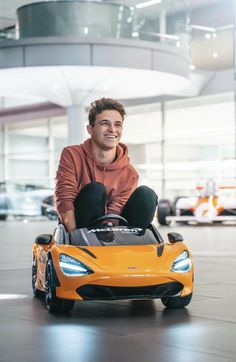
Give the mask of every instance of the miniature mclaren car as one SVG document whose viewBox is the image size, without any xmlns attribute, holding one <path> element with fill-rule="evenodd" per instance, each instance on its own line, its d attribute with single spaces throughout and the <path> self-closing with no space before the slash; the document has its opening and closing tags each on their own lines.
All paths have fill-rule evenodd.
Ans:
<svg viewBox="0 0 236 362">
<path fill-rule="evenodd" d="M 32 288 L 35 296 L 45 295 L 46 306 L 50 313 L 68 312 L 72 309 L 75 301 L 134 299 L 149 299 L 160 298 L 163 304 L 168 308 L 182 308 L 190 304 L 193 288 L 193 261 L 191 253 L 184 243 L 181 235 L 176 233 L 168 233 L 168 242 L 164 242 L 160 234 L 153 225 L 146 229 L 129 226 L 124 218 L 118 215 L 108 214 L 96 220 L 94 226 L 78 229 L 71 233 L 67 233 L 63 225 L 59 224 L 53 235 L 43 234 L 37 237 L 33 246 L 32 255 Z M 109 219 L 118 219 L 121 225 L 117 226 L 110 226 L 103 223 Z"/>
<path fill-rule="evenodd" d="M 163 225 L 169 225 L 172 221 L 176 222 L 187 223 L 193 222 L 194 223 L 216 223 L 228 221 L 236 221 L 236 197 L 235 193 L 236 187 L 224 185 L 216 187 L 215 182 L 211 180 L 207 182 L 205 187 L 201 186 L 197 186 L 197 190 L 200 191 L 200 195 L 196 197 L 177 197 L 172 204 L 169 199 L 163 199 L 159 201 L 157 217 L 158 217 L 158 222 Z M 231 195 L 223 194 L 223 191 L 231 191 Z"/>
</svg>

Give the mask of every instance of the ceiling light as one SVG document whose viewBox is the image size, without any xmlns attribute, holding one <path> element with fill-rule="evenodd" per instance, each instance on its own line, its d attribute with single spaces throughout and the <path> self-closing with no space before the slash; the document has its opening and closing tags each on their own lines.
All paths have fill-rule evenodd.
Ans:
<svg viewBox="0 0 236 362">
<path fill-rule="evenodd" d="M 215 32 L 216 30 L 215 28 L 211 27 L 204 26 L 192 24 L 190 25 L 192 29 L 200 30 L 202 31 Z"/>
<path fill-rule="evenodd" d="M 174 40 L 178 40 L 176 41 L 180 40 L 180 37 L 176 35 L 169 34 L 163 33 L 149 32 L 143 31 L 139 31 L 139 34 L 142 34 L 156 37 L 160 38 Z M 136 33 L 132 33 L 132 35 L 134 36 L 133 34 L 137 34 Z"/>
<path fill-rule="evenodd" d="M 196 68 L 197 67 L 193 64 L 192 63 L 189 67 L 190 70 L 195 70 Z"/>
<path fill-rule="evenodd" d="M 210 33 L 206 33 L 205 36 L 205 37 L 207 40 L 211 39 L 212 35 Z"/>
<path fill-rule="evenodd" d="M 143 3 L 136 4 L 136 8 L 140 9 L 141 8 L 147 7 L 152 5 L 157 4 L 162 2 L 162 0 L 148 0 L 150 1 L 141 2 Z"/>
<path fill-rule="evenodd" d="M 218 53 L 216 52 L 215 52 L 212 54 L 213 58 L 217 58 L 218 57 Z"/>
</svg>

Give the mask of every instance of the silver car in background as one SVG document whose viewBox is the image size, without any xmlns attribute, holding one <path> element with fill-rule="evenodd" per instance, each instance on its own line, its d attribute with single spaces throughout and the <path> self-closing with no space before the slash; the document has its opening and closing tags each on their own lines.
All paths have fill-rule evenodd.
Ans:
<svg viewBox="0 0 236 362">
<path fill-rule="evenodd" d="M 8 216 L 17 217 L 34 217 L 41 216 L 45 215 L 44 211 L 46 206 L 45 199 L 52 198 L 54 193 L 53 189 L 47 188 L 39 185 L 27 184 L 19 184 L 5 181 L 0 183 L 0 220 L 6 220 Z"/>
</svg>

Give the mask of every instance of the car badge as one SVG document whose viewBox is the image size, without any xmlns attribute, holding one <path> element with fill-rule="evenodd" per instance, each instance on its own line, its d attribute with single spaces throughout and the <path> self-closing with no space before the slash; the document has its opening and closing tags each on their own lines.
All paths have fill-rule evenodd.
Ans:
<svg viewBox="0 0 236 362">
<path fill-rule="evenodd" d="M 134 270 L 138 268 L 134 266 L 135 267 L 128 267 L 128 270 Z"/>
</svg>

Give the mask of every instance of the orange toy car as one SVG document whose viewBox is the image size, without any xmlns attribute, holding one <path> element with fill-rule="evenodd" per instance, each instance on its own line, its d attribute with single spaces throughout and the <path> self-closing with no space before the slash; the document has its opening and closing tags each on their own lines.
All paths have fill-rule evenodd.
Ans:
<svg viewBox="0 0 236 362">
<path fill-rule="evenodd" d="M 71 233 L 67 233 L 63 225 L 59 224 L 53 235 L 43 234 L 37 237 L 33 246 L 32 255 L 32 284 L 34 296 L 38 296 L 44 293 L 47 309 L 52 313 L 71 311 L 75 300 L 106 300 L 129 299 L 146 299 L 161 298 L 162 303 L 168 308 L 181 308 L 187 306 L 191 300 L 193 288 L 193 260 L 190 252 L 184 243 L 181 235 L 176 233 L 168 233 L 168 242 L 164 242 L 160 234 L 153 225 L 146 229 L 128 226 L 126 220 L 118 215 L 109 214 L 96 220 L 96 226 L 78 229 Z M 107 220 L 118 219 L 123 226 L 98 225 Z"/>
</svg>

